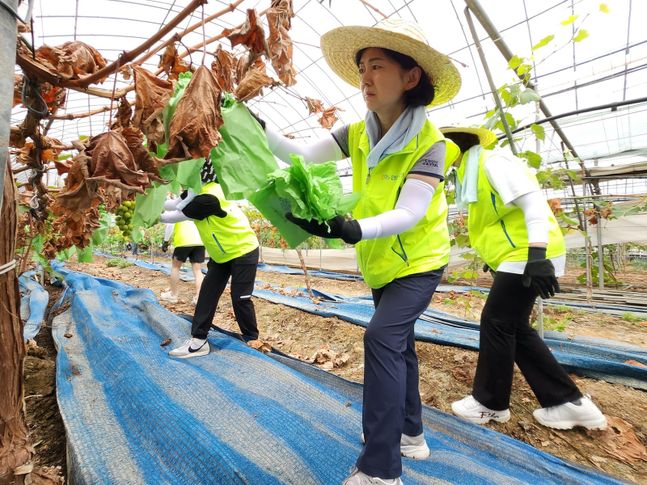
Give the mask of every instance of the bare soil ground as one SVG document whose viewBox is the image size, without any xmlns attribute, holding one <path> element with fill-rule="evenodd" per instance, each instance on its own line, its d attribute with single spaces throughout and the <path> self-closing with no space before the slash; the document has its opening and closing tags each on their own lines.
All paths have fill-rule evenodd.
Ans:
<svg viewBox="0 0 647 485">
<path fill-rule="evenodd" d="M 512 418 L 508 423 L 487 425 L 492 428 L 558 457 L 636 483 L 647 483 L 647 394 L 643 391 L 598 380 L 572 376 L 582 391 L 591 395 L 610 420 L 607 431 L 589 431 L 582 429 L 559 431 L 542 427 L 533 420 L 532 411 L 539 405 L 520 373 L 516 370 L 511 405 Z M 334 318 L 325 318 L 275 304 L 256 298 L 255 303 L 262 340 L 282 352 L 310 362 L 347 379 L 361 382 L 363 377 L 363 328 Z M 59 466 L 64 473 L 65 447 L 64 431 L 55 401 L 54 353 L 49 329 L 45 328 L 30 348 L 25 368 L 28 419 L 36 452 L 36 463 L 48 466 Z M 478 352 L 420 342 L 417 347 L 420 364 L 420 391 L 424 403 L 450 413 L 450 403 L 470 393 Z M 601 337 L 647 347 L 647 321 L 638 319 L 559 307 L 546 307 L 547 327 L 561 328 L 567 335 Z M 108 267 L 104 259 L 96 258 L 95 262 L 83 264 L 69 263 L 70 268 L 153 290 L 157 295 L 168 287 L 168 276 L 134 266 L 122 268 Z M 465 318 L 478 319 L 484 300 L 479 294 L 437 293 L 431 306 Z M 371 293 L 363 283 L 311 277 L 313 288 L 344 295 L 365 295 Z M 214 324 L 227 330 L 238 331 L 227 290 L 220 301 Z M 259 271 L 257 280 L 287 287 L 305 287 L 305 277 Z M 193 283 L 180 282 L 180 303 L 164 305 L 172 312 L 192 314 Z M 647 299 L 647 278 L 643 272 L 628 272 L 620 275 L 620 279 L 633 282 L 633 290 L 644 291 Z M 582 271 L 575 267 L 561 281 L 566 285 L 575 285 L 575 277 Z M 473 284 L 489 287 L 490 277 L 486 275 Z"/>
</svg>

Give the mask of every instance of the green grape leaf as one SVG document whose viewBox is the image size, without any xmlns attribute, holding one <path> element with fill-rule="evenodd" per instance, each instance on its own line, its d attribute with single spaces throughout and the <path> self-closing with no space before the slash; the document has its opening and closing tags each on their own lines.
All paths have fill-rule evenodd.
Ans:
<svg viewBox="0 0 647 485">
<path fill-rule="evenodd" d="M 536 138 L 542 141 L 544 141 L 545 137 L 545 131 L 543 127 L 543 126 L 536 124 L 532 124 L 530 127 L 532 131 Z"/>
<path fill-rule="evenodd" d="M 551 34 L 545 37 L 539 41 L 539 42 L 532 46 L 532 51 L 534 51 L 549 44 L 554 38 L 556 36 Z"/>
</svg>

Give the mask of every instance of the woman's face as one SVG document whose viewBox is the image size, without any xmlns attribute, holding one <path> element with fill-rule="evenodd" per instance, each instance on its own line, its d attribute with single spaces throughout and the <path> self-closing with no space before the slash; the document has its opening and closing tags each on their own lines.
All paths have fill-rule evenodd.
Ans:
<svg viewBox="0 0 647 485">
<path fill-rule="evenodd" d="M 394 60 L 390 58 L 379 48 L 368 48 L 363 51 L 358 67 L 360 75 L 360 86 L 362 94 L 368 109 L 378 113 L 385 110 L 391 110 L 399 107 L 404 109 L 404 95 L 406 91 L 415 87 L 420 79 L 421 71 L 419 67 L 407 70 L 403 68 Z"/>
</svg>

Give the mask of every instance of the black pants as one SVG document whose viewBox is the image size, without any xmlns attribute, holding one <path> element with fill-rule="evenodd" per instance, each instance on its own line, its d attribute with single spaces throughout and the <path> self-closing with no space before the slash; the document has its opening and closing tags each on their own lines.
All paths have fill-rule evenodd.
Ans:
<svg viewBox="0 0 647 485">
<path fill-rule="evenodd" d="M 576 385 L 557 361 L 547 346 L 530 324 L 530 316 L 537 294 L 532 288 L 525 288 L 521 281 L 521 275 L 501 272 L 497 272 L 492 287 L 481 315 L 480 332 L 480 347 L 476 373 L 473 388 L 473 397 L 481 404 L 493 410 L 504 410 L 509 408 L 514 362 L 518 366 L 542 407 L 549 407 L 576 400 L 582 396 Z"/>
<path fill-rule="evenodd" d="M 217 308 L 219 300 L 231 275 L 231 296 L 234 313 L 242 335 L 245 340 L 252 340 L 257 338 L 259 334 L 257 326 L 255 311 L 251 298 L 253 291 L 259 257 L 259 249 L 257 248 L 248 253 L 225 263 L 217 263 L 211 258 L 207 266 L 208 270 L 201 287 L 192 323 L 192 337 L 202 339 L 206 339 Z"/>
<path fill-rule="evenodd" d="M 400 449 L 401 433 L 416 437 L 423 432 L 419 387 L 418 361 L 415 349 L 414 323 L 428 306 L 443 273 L 443 269 L 399 278 L 372 293 L 376 310 L 364 334 L 365 361 L 362 420 L 365 444 L 357 461 L 357 468 L 368 475 L 388 479 L 398 478 L 402 472 Z"/>
</svg>

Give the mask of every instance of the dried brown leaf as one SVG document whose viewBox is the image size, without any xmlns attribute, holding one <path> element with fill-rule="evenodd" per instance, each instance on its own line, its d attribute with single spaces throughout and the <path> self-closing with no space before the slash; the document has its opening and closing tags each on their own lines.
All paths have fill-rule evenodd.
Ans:
<svg viewBox="0 0 647 485">
<path fill-rule="evenodd" d="M 12 108 L 22 103 L 22 93 L 24 78 L 21 74 L 15 73 L 14 76 L 13 106 L 12 104 Z"/>
<path fill-rule="evenodd" d="M 149 178 L 143 171 L 137 170 L 136 162 L 123 136 L 115 131 L 108 131 L 92 138 L 86 150 L 87 155 L 91 157 L 88 180 L 93 180 L 103 183 L 115 185 L 125 190 L 142 193 L 151 185 Z"/>
<path fill-rule="evenodd" d="M 96 197 L 97 185 L 94 181 L 88 183 L 90 158 L 83 152 L 81 152 L 69 162 L 68 174 L 65 180 L 65 185 L 63 189 L 56 198 L 56 204 L 62 208 L 67 209 L 72 211 L 77 210 L 82 211 L 92 206 L 92 200 Z"/>
<path fill-rule="evenodd" d="M 112 130 L 119 128 L 125 128 L 130 126 L 131 122 L 132 112 L 132 108 L 125 95 L 119 99 L 119 104 L 115 118 L 115 120 L 110 128 Z"/>
<path fill-rule="evenodd" d="M 330 130 L 333 126 L 339 119 L 336 113 L 341 109 L 335 107 L 331 107 L 323 111 L 321 118 L 318 120 L 321 126 L 326 129 Z"/>
<path fill-rule="evenodd" d="M 211 65 L 211 69 L 215 77 L 218 84 L 223 91 L 231 93 L 234 89 L 237 63 L 237 59 L 229 52 L 224 50 L 220 44 L 214 54 L 214 60 Z"/>
<path fill-rule="evenodd" d="M 149 179 L 158 182 L 164 182 L 159 173 L 159 167 L 157 161 L 143 144 L 144 137 L 141 131 L 131 126 L 122 130 L 121 134 L 124 138 L 128 147 L 132 154 L 135 162 L 135 168 L 147 174 Z"/>
<path fill-rule="evenodd" d="M 322 101 L 315 99 L 307 97 L 305 99 L 309 114 L 319 113 L 324 111 L 324 109 Z"/>
<path fill-rule="evenodd" d="M 626 421 L 620 418 L 612 416 L 607 416 L 608 426 L 606 430 L 601 433 L 596 433 L 599 437 L 602 446 L 608 453 L 622 461 L 630 464 L 634 462 L 647 460 L 647 450 L 636 434 L 632 425 Z"/>
<path fill-rule="evenodd" d="M 106 66 L 106 62 L 102 55 L 93 47 L 80 41 L 67 42 L 60 46 L 52 47 L 45 45 L 38 48 L 35 53 L 37 59 L 44 64 L 52 68 L 57 74 L 66 79 L 78 79 L 92 74 Z M 102 82 L 108 77 L 105 76 L 97 82 Z"/>
<path fill-rule="evenodd" d="M 267 54 L 268 52 L 264 31 L 262 27 L 258 22 L 256 11 L 253 9 L 247 9 L 247 19 L 239 29 L 224 29 L 222 34 L 230 40 L 232 47 L 241 44 L 246 46 L 250 52 L 251 59 L 255 59 L 262 54 Z"/>
<path fill-rule="evenodd" d="M 268 23 L 269 29 L 268 47 L 270 60 L 279 78 L 287 87 L 296 84 L 296 71 L 292 65 L 293 47 L 292 42 L 288 32 L 290 27 L 290 14 L 292 10 L 291 2 L 286 0 L 272 2 L 274 6 L 268 10 L 266 15 Z"/>
<path fill-rule="evenodd" d="M 162 80 L 139 66 L 134 66 L 133 70 L 135 74 L 135 90 L 136 94 L 135 109 L 135 113 L 132 124 L 141 129 L 151 143 L 163 143 L 165 135 L 162 114 L 163 110 L 172 94 L 173 85 L 170 81 Z"/>
<path fill-rule="evenodd" d="M 253 68 L 248 70 L 244 77 L 238 85 L 234 93 L 235 97 L 242 102 L 250 99 L 262 93 L 263 87 L 275 85 L 275 81 L 270 77 L 256 68 Z"/>
<path fill-rule="evenodd" d="M 165 158 L 168 159 L 182 157 L 190 159 L 203 157 L 207 156 L 212 148 L 218 145 L 221 139 L 219 129 L 223 122 L 220 110 L 220 99 L 221 91 L 213 74 L 206 66 L 200 66 L 193 75 L 183 95 L 179 101 L 169 128 L 169 148 Z"/>
<path fill-rule="evenodd" d="M 162 71 L 166 73 L 169 80 L 177 80 L 180 73 L 189 71 L 191 70 L 189 64 L 184 61 L 178 54 L 177 50 L 174 44 L 169 44 L 162 55 L 160 56 L 160 60 L 158 66 Z"/>
</svg>

